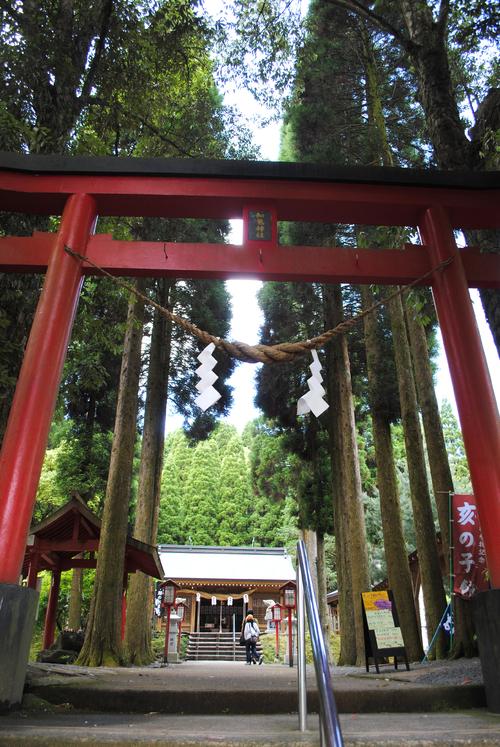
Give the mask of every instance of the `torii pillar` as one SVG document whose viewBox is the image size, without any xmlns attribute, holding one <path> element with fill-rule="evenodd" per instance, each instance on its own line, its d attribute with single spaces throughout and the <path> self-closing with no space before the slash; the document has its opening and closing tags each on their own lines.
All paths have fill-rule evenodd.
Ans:
<svg viewBox="0 0 500 747">
<path fill-rule="evenodd" d="M 427 209 L 419 228 L 434 266 L 450 258 L 452 262 L 434 275 L 432 289 L 455 395 L 474 493 L 476 498 L 483 537 L 487 552 L 488 567 L 492 589 L 476 594 L 473 600 L 474 615 L 488 706 L 493 712 L 500 713 L 500 692 L 499 681 L 500 661 L 500 425 L 497 405 L 469 293 L 464 271 L 448 216 L 441 206 Z"/>
<path fill-rule="evenodd" d="M 13 401 L 0 455 L 0 547 L 10 549 L 0 560 L 0 660 L 2 664 L 2 676 L 0 680 L 0 708 L 11 708 L 21 702 L 32 632 L 34 625 L 38 592 L 18 585 L 39 478 L 69 339 L 76 311 L 83 278 L 81 264 L 65 252 L 65 245 L 85 256 L 88 239 L 93 230 L 96 216 L 94 199 L 87 194 L 75 194 L 68 198 L 54 243 L 42 291 L 35 315 Z"/>
</svg>

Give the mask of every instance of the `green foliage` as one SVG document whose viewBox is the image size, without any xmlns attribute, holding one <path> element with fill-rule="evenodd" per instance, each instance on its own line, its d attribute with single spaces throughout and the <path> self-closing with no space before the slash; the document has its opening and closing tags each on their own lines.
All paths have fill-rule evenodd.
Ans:
<svg viewBox="0 0 500 747">
<path fill-rule="evenodd" d="M 134 112 L 136 116 L 155 109 L 154 96 L 161 97 L 161 73 L 186 69 L 202 50 L 206 40 L 206 30 L 191 0 L 142 4 L 123 0 L 111 3 L 101 0 L 85 3 L 79 0 L 59 6 L 45 0 L 37 3 L 6 4 L 1 32 L 2 38 L 0 96 L 12 117 L 28 125 L 32 133 L 39 133 L 35 149 L 39 152 L 57 152 L 67 148 L 75 138 L 77 125 L 82 124 L 89 112 L 112 112 L 119 102 L 128 104 L 132 97 L 135 102 Z M 26 150 L 30 140 L 26 135 L 21 147 Z M 128 97 L 119 96 L 122 90 L 127 90 Z"/>
<path fill-rule="evenodd" d="M 65 503 L 68 499 L 68 495 L 61 490 L 57 480 L 58 464 L 61 451 L 64 447 L 64 441 L 61 445 L 53 449 L 47 449 L 44 460 L 37 492 L 35 507 L 32 520 L 33 525 L 37 524 Z"/>
<path fill-rule="evenodd" d="M 220 480 L 220 464 L 208 441 L 202 441 L 196 446 L 193 463 L 195 467 L 185 476 L 186 484 L 186 492 L 184 504 L 184 535 L 190 536 L 190 543 L 198 545 L 218 545 L 218 503 Z"/>
<path fill-rule="evenodd" d="M 452 472 L 454 487 L 457 492 L 461 492 L 468 493 L 472 492 L 468 464 L 460 428 L 451 406 L 449 402 L 443 401 L 441 408 L 441 419 L 450 467 Z"/>
<path fill-rule="evenodd" d="M 184 503 L 186 495 L 186 477 L 190 470 L 194 454 L 194 448 L 190 448 L 188 441 L 182 430 L 178 430 L 166 438 L 164 465 L 161 482 L 161 493 L 158 523 L 158 543 L 180 544 L 189 540 L 184 534 Z"/>
<path fill-rule="evenodd" d="M 294 476 L 297 461 L 282 449 L 274 449 L 276 440 L 271 434 L 272 429 L 261 420 L 248 425 L 243 436 L 239 435 L 234 427 L 220 423 L 207 439 L 195 444 L 189 441 L 182 431 L 176 431 L 167 438 L 161 492 L 158 539 L 159 543 L 201 544 L 235 546 L 285 546 L 293 548 L 297 538 Z"/>
<path fill-rule="evenodd" d="M 94 433 L 90 443 L 76 438 L 70 438 L 61 445 L 58 455 L 56 474 L 57 486 L 61 493 L 69 497 L 73 492 L 88 497 L 89 502 L 94 510 L 99 510 L 103 503 L 106 487 L 107 475 L 112 443 L 112 431 Z"/>
<path fill-rule="evenodd" d="M 197 357 L 204 346 L 197 339 L 175 326 L 172 330 L 172 348 L 170 364 L 169 398 L 176 410 L 184 416 L 187 431 L 194 440 L 207 437 L 214 426 L 216 417 L 227 413 L 232 397 L 232 390 L 226 382 L 234 368 L 234 360 L 225 355 L 215 353 L 217 364 L 215 371 L 219 377 L 216 387 L 222 396 L 209 412 L 201 414 L 194 402 L 192 394 L 199 379 L 195 372 L 199 364 Z M 175 285 L 171 303 L 174 311 L 210 333 L 225 338 L 229 333 L 231 310 L 229 293 L 222 281 L 187 281 Z"/>
<path fill-rule="evenodd" d="M 250 476 L 241 439 L 236 433 L 219 451 L 221 456 L 220 485 L 217 505 L 218 527 L 218 541 L 220 545 L 250 545 L 252 541 L 252 530 L 253 526 Z"/>
<path fill-rule="evenodd" d="M 277 659 L 276 654 L 276 645 L 275 632 L 260 635 L 260 642 L 264 659 L 264 663 L 272 663 L 283 662 L 288 652 L 288 641 L 286 633 L 279 634 L 279 655 Z M 340 653 L 340 636 L 334 633 L 330 633 L 329 648 L 334 662 L 338 661 Z M 314 664 L 309 631 L 308 628 L 305 632 L 305 642 L 306 664 Z"/>
</svg>

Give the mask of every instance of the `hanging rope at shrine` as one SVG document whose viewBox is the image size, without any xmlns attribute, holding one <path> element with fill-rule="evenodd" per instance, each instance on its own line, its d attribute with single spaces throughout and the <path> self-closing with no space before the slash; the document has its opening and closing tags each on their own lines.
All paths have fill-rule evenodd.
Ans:
<svg viewBox="0 0 500 747">
<path fill-rule="evenodd" d="M 128 283 L 116 277 L 89 259 L 65 246 L 65 251 L 72 256 L 93 267 L 117 284 L 144 301 L 144 303 L 154 308 L 161 314 L 197 338 L 206 345 L 214 344 L 217 349 L 223 350 L 230 356 L 247 363 L 281 363 L 295 360 L 310 351 L 322 348 L 334 337 L 346 333 L 357 324 L 366 316 L 412 288 L 434 273 L 442 269 L 452 261 L 453 257 L 448 258 L 438 265 L 406 285 L 400 287 L 395 291 L 377 302 L 354 317 L 340 323 L 333 328 L 325 331 L 320 335 L 306 341 L 280 343 L 273 345 L 267 345 L 261 344 L 251 345 L 238 341 L 229 341 L 212 335 L 149 298 Z"/>
</svg>

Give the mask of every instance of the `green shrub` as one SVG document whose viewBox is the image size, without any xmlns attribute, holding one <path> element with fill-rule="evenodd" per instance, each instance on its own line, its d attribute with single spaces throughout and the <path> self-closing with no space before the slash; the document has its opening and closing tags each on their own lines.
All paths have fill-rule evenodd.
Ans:
<svg viewBox="0 0 500 747">
<path fill-rule="evenodd" d="M 275 647 L 276 641 L 274 632 L 262 634 L 260 638 L 265 663 L 274 663 L 278 661 L 284 661 L 285 654 L 288 650 L 288 639 L 286 634 L 280 634 L 279 639 L 279 658 L 276 657 L 276 652 Z M 330 637 L 330 653 L 334 663 L 338 661 L 340 650 L 340 635 L 332 633 Z M 308 630 L 306 630 L 306 664 L 313 664 L 312 649 Z"/>
</svg>

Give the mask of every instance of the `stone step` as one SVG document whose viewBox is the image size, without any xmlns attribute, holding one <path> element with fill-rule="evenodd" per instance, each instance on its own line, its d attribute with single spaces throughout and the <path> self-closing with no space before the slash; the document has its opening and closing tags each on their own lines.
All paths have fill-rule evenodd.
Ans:
<svg viewBox="0 0 500 747">
<path fill-rule="evenodd" d="M 239 634 L 234 637 L 232 632 L 227 633 L 212 632 L 208 633 L 203 632 L 191 633 L 190 632 L 186 654 L 186 661 L 230 661 L 243 662 L 246 658 L 246 651 L 245 647 L 239 644 Z M 257 645 L 257 653 L 262 654 L 262 648 L 260 642 Z"/>
<path fill-rule="evenodd" d="M 185 659 L 187 661 L 196 661 L 203 662 L 201 661 L 210 662 L 210 661 L 231 662 L 235 661 L 238 662 L 244 662 L 246 657 L 241 657 L 239 656 L 235 657 L 228 655 L 214 655 L 209 657 L 199 656 L 192 654 L 186 656 Z"/>
<path fill-rule="evenodd" d="M 153 712 L 175 714 L 212 715 L 223 714 L 288 714 L 297 709 L 297 669 L 279 664 L 265 664 L 261 666 L 246 666 L 242 660 L 233 661 L 213 660 L 212 662 L 193 661 L 165 666 L 91 669 L 69 665 L 30 664 L 26 692 L 56 704 L 69 704 L 75 708 L 113 712 L 149 714 Z M 436 670 L 436 682 L 422 683 L 419 678 L 421 674 L 416 666 L 411 672 L 396 672 L 386 666 L 381 674 L 365 675 L 363 669 L 353 668 L 343 675 L 336 668 L 331 671 L 338 712 L 343 713 L 380 713 L 413 712 L 427 713 L 440 709 L 480 709 L 485 707 L 484 686 L 471 682 L 475 671 L 473 662 L 467 662 L 468 670 L 459 667 L 456 674 L 447 681 L 442 665 Z M 308 710 L 316 713 L 319 705 L 313 668 L 309 665 L 306 669 Z M 464 681 L 463 671 L 469 671 Z"/>
<path fill-rule="evenodd" d="M 245 647 L 237 645 L 233 646 L 232 644 L 228 645 L 216 645 L 204 644 L 198 645 L 188 644 L 188 650 L 200 650 L 204 651 L 217 650 L 222 650 L 226 651 L 233 650 L 240 650 L 245 651 Z M 263 648 L 257 644 L 257 650 Z"/>
<path fill-rule="evenodd" d="M 244 649 L 240 651 L 235 649 L 227 649 L 229 650 L 221 649 L 206 649 L 190 648 L 192 649 L 187 649 L 186 654 L 190 654 L 197 655 L 195 654 L 206 655 L 216 655 L 214 654 L 233 655 L 240 654 L 245 655 L 245 651 Z"/>
<path fill-rule="evenodd" d="M 126 714 L 25 712 L 22 719 L 16 714 L 2 718 L 1 745 L 66 747 L 72 744 L 118 746 L 127 745 L 143 745 L 159 747 L 182 747 L 200 745 L 204 747 L 315 747 L 319 746 L 318 717 L 310 714 L 307 732 L 299 732 L 297 714 L 237 716 L 172 716 L 161 714 Z M 389 714 L 341 714 L 340 721 L 345 747 L 415 747 L 493 747 L 499 744 L 500 728 L 490 715 L 480 711 L 463 711 L 459 713 L 429 713 L 425 718 L 411 713 Z"/>
</svg>

